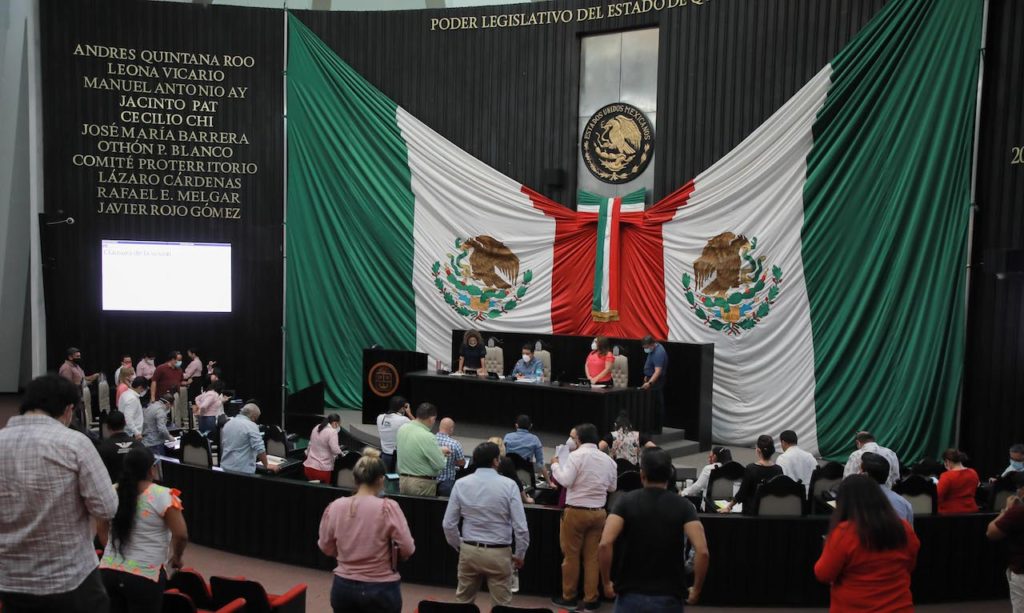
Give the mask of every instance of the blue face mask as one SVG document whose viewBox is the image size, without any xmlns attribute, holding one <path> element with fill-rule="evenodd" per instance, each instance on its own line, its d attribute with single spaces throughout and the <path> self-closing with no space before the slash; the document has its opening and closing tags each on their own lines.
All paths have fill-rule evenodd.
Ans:
<svg viewBox="0 0 1024 613">
<path fill-rule="evenodd" d="M 1024 471 L 1024 461 L 1015 461 L 1011 459 L 1010 461 L 1010 465 L 1014 471 Z"/>
<path fill-rule="evenodd" d="M 177 368 L 181 368 L 182 364 L 182 362 L 181 360 L 177 360 L 175 363 L 175 367 Z"/>
<path fill-rule="evenodd" d="M 649 348 L 644 348 L 643 350 L 645 354 L 649 354 L 652 353 L 653 349 L 652 347 L 647 347 Z"/>
</svg>

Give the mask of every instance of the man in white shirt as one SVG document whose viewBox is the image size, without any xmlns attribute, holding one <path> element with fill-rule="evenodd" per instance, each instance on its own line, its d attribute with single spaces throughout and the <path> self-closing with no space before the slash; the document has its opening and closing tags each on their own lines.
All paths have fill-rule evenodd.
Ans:
<svg viewBox="0 0 1024 613">
<path fill-rule="evenodd" d="M 598 547 L 606 518 L 605 508 L 608 493 L 615 491 L 617 486 L 617 471 L 615 462 L 598 448 L 599 436 L 594 424 L 581 424 L 575 428 L 580 447 L 569 455 L 563 466 L 556 457 L 552 459 L 551 470 L 553 478 L 567 490 L 566 505 L 560 527 L 560 544 L 564 557 L 562 565 L 562 596 L 552 600 L 556 605 L 570 609 L 575 608 L 581 556 L 584 573 L 584 605 L 587 610 L 596 610 L 600 605 Z"/>
<path fill-rule="evenodd" d="M 378 415 L 376 421 L 381 447 L 381 457 L 388 471 L 392 473 L 396 470 L 397 431 L 404 425 L 412 421 L 413 417 L 410 405 L 405 398 L 397 395 L 390 399 L 388 412 Z"/>
<path fill-rule="evenodd" d="M 709 453 L 708 460 L 708 464 L 704 466 L 693 484 L 686 488 L 680 493 L 684 496 L 695 497 L 703 497 L 708 486 L 711 472 L 715 469 L 727 463 L 732 462 L 731 450 L 725 447 L 715 446 Z"/>
<path fill-rule="evenodd" d="M 777 459 L 777 463 L 783 470 L 783 474 L 798 482 L 802 482 L 806 490 L 808 489 L 813 471 L 818 465 L 816 458 L 810 453 L 797 446 L 798 439 L 796 433 L 790 429 L 780 433 L 780 441 L 783 452 Z"/>
<path fill-rule="evenodd" d="M 881 455 L 889 464 L 889 476 L 884 485 L 890 489 L 899 478 L 899 470 L 900 464 L 897 456 L 892 450 L 878 445 L 873 434 L 866 431 L 856 433 L 854 440 L 857 448 L 849 457 L 844 469 L 844 478 L 861 473 L 861 457 L 864 453 L 871 452 Z"/>
<path fill-rule="evenodd" d="M 144 419 L 140 396 L 146 393 L 150 386 L 148 380 L 144 377 L 138 376 L 133 379 L 131 388 L 123 392 L 118 402 L 118 409 L 124 415 L 126 423 L 124 431 L 137 440 L 142 440 L 143 427 Z"/>
</svg>

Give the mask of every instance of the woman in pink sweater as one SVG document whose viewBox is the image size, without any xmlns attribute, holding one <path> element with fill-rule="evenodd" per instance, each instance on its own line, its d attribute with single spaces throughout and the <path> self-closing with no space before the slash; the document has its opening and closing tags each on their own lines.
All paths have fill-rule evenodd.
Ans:
<svg viewBox="0 0 1024 613">
<path fill-rule="evenodd" d="M 331 606 L 335 612 L 401 612 L 402 602 L 397 561 L 408 559 L 416 549 L 406 518 L 395 500 L 377 497 L 383 489 L 386 470 L 377 450 L 367 448 L 352 471 L 358 488 L 354 495 L 337 499 L 328 506 L 324 513 L 320 524 L 318 546 L 324 553 L 337 559 L 331 594 Z"/>
</svg>

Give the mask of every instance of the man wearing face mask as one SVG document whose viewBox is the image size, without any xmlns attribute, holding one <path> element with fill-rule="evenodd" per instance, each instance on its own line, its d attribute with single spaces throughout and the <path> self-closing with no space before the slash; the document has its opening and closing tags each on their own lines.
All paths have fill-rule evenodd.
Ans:
<svg viewBox="0 0 1024 613">
<path fill-rule="evenodd" d="M 179 392 L 179 389 L 183 380 L 183 376 L 181 368 L 182 360 L 182 356 L 180 351 L 174 350 L 169 353 L 165 362 L 157 367 L 151 381 L 151 388 L 150 392 L 151 402 L 167 394 L 173 395 Z"/>
<path fill-rule="evenodd" d="M 0 591 L 0 600 L 7 611 L 106 612 L 109 601 L 98 570 L 98 561 L 93 545 L 92 519 L 111 520 L 118 509 L 118 498 L 99 454 L 87 437 L 68 428 L 79 393 L 75 385 L 61 377 L 46 374 L 27 384 L 19 416 L 14 416 L 0 432 L 0 496 Z"/>
<path fill-rule="evenodd" d="M 664 422 L 664 386 L 666 379 L 668 360 L 667 353 L 663 346 L 655 341 L 652 335 L 646 335 L 641 341 L 646 357 L 644 368 L 644 382 L 640 389 L 652 391 L 653 397 L 653 414 L 655 421 L 651 429 L 655 432 L 660 432 Z"/>
<path fill-rule="evenodd" d="M 72 383 L 78 391 L 79 399 L 74 408 L 72 426 L 84 432 L 88 430 L 88 424 L 85 424 L 84 411 L 84 404 L 82 400 L 82 391 L 83 384 L 90 384 L 99 377 L 99 373 L 85 375 L 84 371 L 80 365 L 82 358 L 80 350 L 75 347 L 69 347 L 66 352 L 66 359 L 59 369 L 58 375 Z"/>
<path fill-rule="evenodd" d="M 156 366 L 155 363 L 155 352 L 151 351 L 147 351 L 140 360 L 138 365 L 136 368 L 136 376 L 143 377 L 147 379 L 151 379 L 155 373 Z"/>
<path fill-rule="evenodd" d="M 533 349 L 530 344 L 525 344 L 522 349 L 522 357 L 515 365 L 512 372 L 512 376 L 518 380 L 524 379 L 538 382 L 542 382 L 544 369 L 543 363 L 539 360 L 534 359 Z"/>
<path fill-rule="evenodd" d="M 1009 449 L 1009 464 L 1002 473 L 1001 476 L 1011 475 L 1016 472 L 1024 472 L 1024 444 L 1013 444 Z"/>
</svg>

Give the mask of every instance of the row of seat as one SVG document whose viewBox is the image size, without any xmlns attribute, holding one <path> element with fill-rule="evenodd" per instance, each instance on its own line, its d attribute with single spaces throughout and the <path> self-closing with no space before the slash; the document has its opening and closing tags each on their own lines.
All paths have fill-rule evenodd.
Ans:
<svg viewBox="0 0 1024 613">
<path fill-rule="evenodd" d="M 241 577 L 227 577 L 211 576 L 209 584 L 197 570 L 189 568 L 183 568 L 174 573 L 168 580 L 163 609 L 165 613 L 175 613 L 189 611 L 214 611 L 221 613 L 243 610 L 247 613 L 303 613 L 306 608 L 307 584 L 297 584 L 284 594 L 278 595 L 268 593 L 261 583 Z"/>
<path fill-rule="evenodd" d="M 753 508 L 748 510 L 751 515 L 801 516 L 807 514 L 829 514 L 828 501 L 834 499 L 833 493 L 843 478 L 844 466 L 836 462 L 830 462 L 815 469 L 807 487 L 784 475 L 777 476 L 759 486 L 751 503 Z M 931 515 L 938 513 L 938 497 L 935 483 L 929 478 L 914 473 L 897 481 L 893 486 L 893 491 L 906 499 L 916 515 Z M 711 471 L 704 501 L 705 510 L 714 510 L 714 501 L 730 499 L 744 476 L 745 468 L 739 462 L 729 462 Z M 1017 489 L 1010 479 L 1001 479 L 985 492 L 981 506 L 988 510 L 999 509 L 1005 506 L 1006 500 Z"/>
</svg>

